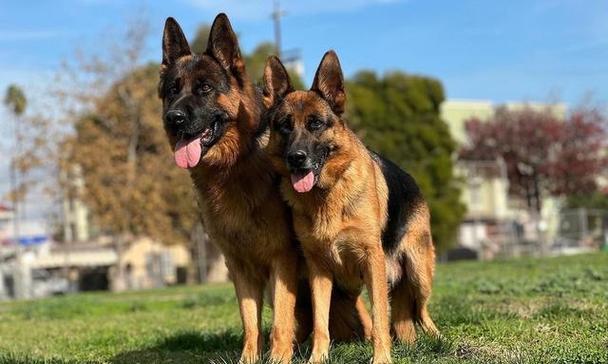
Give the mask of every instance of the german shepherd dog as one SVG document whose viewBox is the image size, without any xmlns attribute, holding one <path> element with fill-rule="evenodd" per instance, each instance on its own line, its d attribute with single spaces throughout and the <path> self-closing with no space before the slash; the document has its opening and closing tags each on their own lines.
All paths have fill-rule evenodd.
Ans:
<svg viewBox="0 0 608 364">
<path fill-rule="evenodd" d="M 436 336 L 438 332 L 427 310 L 427 303 L 430 298 L 435 257 L 431 235 L 429 210 L 413 178 L 394 164 L 367 149 L 341 118 L 346 101 L 342 71 L 336 54 L 331 50 L 324 55 L 309 91 L 294 91 L 284 67 L 276 56 L 268 59 L 264 74 L 265 102 L 270 108 L 267 115 L 272 130 L 267 150 L 276 171 L 282 176 L 281 192 L 292 209 L 294 227 L 306 258 L 313 300 L 314 324 L 311 363 L 319 363 L 327 357 L 330 343 L 330 333 L 327 326 L 332 287 L 339 288 L 357 297 L 365 283 L 372 302 L 374 363 L 391 363 L 391 344 L 389 322 L 389 296 L 390 300 L 392 329 L 397 340 L 412 344 L 416 336 L 414 322 L 419 323 L 426 332 Z"/>
<path fill-rule="evenodd" d="M 202 220 L 212 240 L 224 254 L 227 266 L 236 291 L 244 332 L 244 339 L 241 362 L 251 363 L 258 360 L 262 349 L 261 316 L 265 286 L 269 287 L 274 313 L 270 357 L 274 362 L 285 363 L 291 361 L 296 324 L 300 341 L 306 339 L 311 328 L 311 320 L 309 288 L 302 289 L 306 294 L 296 308 L 296 294 L 304 279 L 298 281 L 298 275 L 305 270 L 293 230 L 290 213 L 278 190 L 279 177 L 270 167 L 270 162 L 264 150 L 268 140 L 268 128 L 261 118 L 265 110 L 262 94 L 248 78 L 235 34 L 226 15 L 219 14 L 212 25 L 207 48 L 203 54 L 193 54 L 179 24 L 172 18 L 167 18 L 162 43 L 163 54 L 160 74 L 159 95 L 163 103 L 164 126 L 178 166 L 189 170 L 198 196 Z M 345 308 L 332 316 L 332 321 L 342 329 L 343 336 L 352 335 L 353 330 L 364 331 L 365 310 L 361 301 L 340 300 L 337 305 Z"/>
</svg>

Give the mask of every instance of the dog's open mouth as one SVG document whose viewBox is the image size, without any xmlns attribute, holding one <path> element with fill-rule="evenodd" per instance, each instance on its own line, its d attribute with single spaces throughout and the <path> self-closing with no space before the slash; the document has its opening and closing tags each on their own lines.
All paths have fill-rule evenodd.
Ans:
<svg viewBox="0 0 608 364">
<path fill-rule="evenodd" d="M 309 192 L 314 186 L 315 182 L 315 176 L 313 170 L 305 170 L 301 171 L 291 173 L 291 180 L 293 188 L 298 192 L 301 193 Z"/>
<path fill-rule="evenodd" d="M 181 168 L 187 169 L 197 166 L 201 159 L 204 151 L 208 150 L 212 146 L 215 141 L 218 127 L 218 123 L 214 122 L 195 137 L 189 139 L 183 136 L 180 139 L 176 144 L 175 149 L 174 156 L 176 164 Z"/>
</svg>

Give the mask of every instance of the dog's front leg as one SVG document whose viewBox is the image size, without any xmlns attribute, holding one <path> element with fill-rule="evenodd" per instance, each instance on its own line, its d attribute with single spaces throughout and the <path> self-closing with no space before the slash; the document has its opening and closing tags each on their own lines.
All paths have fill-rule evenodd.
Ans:
<svg viewBox="0 0 608 364">
<path fill-rule="evenodd" d="M 330 345 L 329 322 L 330 305 L 333 281 L 331 273 L 325 268 L 318 265 L 313 259 L 308 260 L 309 276 L 313 306 L 313 344 L 312 353 L 308 363 L 321 363 L 328 358 Z"/>
<path fill-rule="evenodd" d="M 388 305 L 388 287 L 386 278 L 384 253 L 381 247 L 379 240 L 377 244 L 368 249 L 364 276 L 372 304 L 372 312 L 373 322 L 372 335 L 374 351 L 372 364 L 382 364 L 391 363 L 391 341 L 389 328 Z"/>
<path fill-rule="evenodd" d="M 273 314 L 273 326 L 271 336 L 271 362 L 285 364 L 290 363 L 293 352 L 293 348 L 295 332 L 295 310 L 297 286 L 297 281 L 298 259 L 296 255 L 287 253 L 284 256 L 276 257 L 273 262 L 271 282 L 274 288 L 273 305 L 274 309 Z"/>
<path fill-rule="evenodd" d="M 239 268 L 237 264 L 229 264 L 229 268 L 233 279 L 240 310 L 241 318 L 243 326 L 244 338 L 242 354 L 239 363 L 246 364 L 255 363 L 259 360 L 263 344 L 263 340 L 261 332 L 261 314 L 263 303 L 263 284 L 256 281 Z"/>
</svg>

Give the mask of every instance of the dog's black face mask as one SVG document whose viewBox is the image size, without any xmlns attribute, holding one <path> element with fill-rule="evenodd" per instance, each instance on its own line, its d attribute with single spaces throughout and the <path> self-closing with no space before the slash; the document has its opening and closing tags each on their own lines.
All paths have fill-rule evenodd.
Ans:
<svg viewBox="0 0 608 364">
<path fill-rule="evenodd" d="M 302 193 L 310 191 L 318 182 L 323 167 L 330 153 L 331 147 L 329 143 L 323 140 L 323 133 L 332 126 L 333 122 L 328 118 L 315 113 L 308 113 L 304 110 L 296 113 L 283 115 L 280 120 L 273 123 L 274 132 L 280 134 L 283 141 L 283 158 L 289 172 L 292 184 L 295 190 Z"/>
<path fill-rule="evenodd" d="M 161 83 L 160 93 L 163 100 L 164 110 L 163 118 L 166 132 L 175 139 L 175 158 L 178 165 L 183 168 L 193 168 L 205 154 L 223 135 L 230 120 L 229 115 L 218 102 L 218 97 L 229 92 L 229 85 L 226 75 L 218 64 L 210 56 L 202 55 L 194 56 L 182 60 L 166 72 Z"/>
</svg>

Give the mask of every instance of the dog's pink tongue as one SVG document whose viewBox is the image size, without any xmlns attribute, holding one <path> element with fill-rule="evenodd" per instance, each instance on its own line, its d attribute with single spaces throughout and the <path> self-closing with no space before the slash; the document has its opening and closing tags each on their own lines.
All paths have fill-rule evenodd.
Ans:
<svg viewBox="0 0 608 364">
<path fill-rule="evenodd" d="M 297 175 L 291 174 L 291 181 L 293 186 L 296 191 L 302 193 L 310 191 L 313 187 L 314 183 L 314 175 L 312 171 L 305 175 Z"/>
<path fill-rule="evenodd" d="M 195 139 L 188 141 L 181 140 L 176 144 L 174 156 L 176 164 L 181 168 L 185 169 L 195 167 L 199 162 L 201 158 L 201 143 L 199 138 L 195 138 Z"/>
</svg>

